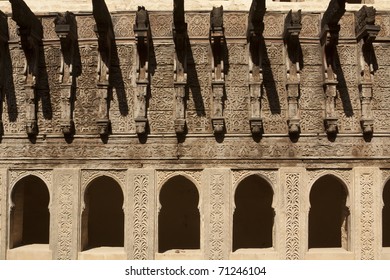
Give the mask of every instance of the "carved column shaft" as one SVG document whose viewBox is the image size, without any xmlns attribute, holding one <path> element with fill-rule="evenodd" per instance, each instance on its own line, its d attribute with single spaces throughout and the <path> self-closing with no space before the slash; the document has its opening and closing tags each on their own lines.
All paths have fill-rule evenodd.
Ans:
<svg viewBox="0 0 390 280">
<path fill-rule="evenodd" d="M 9 38 L 8 29 L 7 17 L 4 13 L 0 11 L 0 70 L 0 124 L 0 135 L 4 134 L 2 120 L 3 106 L 3 102 L 4 90 L 6 81 L 6 77 L 5 73 L 6 73 L 5 66 L 6 68 L 5 60 L 6 62 L 6 57 L 8 54 L 8 42 Z"/>
</svg>

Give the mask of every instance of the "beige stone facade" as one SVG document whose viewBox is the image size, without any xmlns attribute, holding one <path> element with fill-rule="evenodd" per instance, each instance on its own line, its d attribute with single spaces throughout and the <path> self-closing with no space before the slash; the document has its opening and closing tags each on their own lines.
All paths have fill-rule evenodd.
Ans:
<svg viewBox="0 0 390 280">
<path fill-rule="evenodd" d="M 184 9 L 170 1 L 26 1 L 0 1 L 1 19 L 0 42 L 1 138 L 0 149 L 0 259 L 360 259 L 390 259 L 390 2 L 383 0 L 347 1 L 344 11 L 335 1 L 265 1 L 266 11 L 246 1 L 184 1 Z M 374 20 L 370 8 L 364 9 L 363 4 L 376 8 Z M 138 5 L 144 5 L 146 10 L 137 10 Z M 223 11 L 213 8 L 222 5 Z"/>
</svg>

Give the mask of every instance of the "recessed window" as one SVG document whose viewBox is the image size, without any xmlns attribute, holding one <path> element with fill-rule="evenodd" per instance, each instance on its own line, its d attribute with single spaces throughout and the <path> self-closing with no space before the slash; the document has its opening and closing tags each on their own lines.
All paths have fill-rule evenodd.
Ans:
<svg viewBox="0 0 390 280">
<path fill-rule="evenodd" d="M 162 186 L 159 197 L 161 208 L 158 217 L 158 252 L 162 253 L 174 249 L 200 249 L 200 214 L 198 208 L 199 198 L 199 194 L 195 185 L 189 180 L 182 176 L 177 176 L 172 178 Z"/>
<path fill-rule="evenodd" d="M 346 205 L 347 195 L 346 187 L 335 177 L 331 175 L 326 175 L 317 180 L 313 186 L 310 193 L 310 206 L 311 204 L 309 215 L 309 248 L 342 248 L 347 249 L 348 222 L 349 218 L 349 210 Z"/>
<path fill-rule="evenodd" d="M 243 248 L 269 248 L 273 246 L 274 209 L 272 208 L 273 194 L 272 188 L 266 180 L 256 175 L 252 175 L 241 181 L 236 190 L 234 198 L 235 206 L 236 207 L 233 216 L 233 251 Z"/>
<path fill-rule="evenodd" d="M 81 239 L 82 250 L 86 250 L 99 247 L 124 247 L 124 222 L 123 203 L 124 199 L 122 190 L 119 184 L 113 179 L 104 175 L 94 180 L 88 185 L 84 195 L 85 208 L 82 214 L 82 241 Z"/>
<path fill-rule="evenodd" d="M 49 233 L 50 215 L 48 207 L 50 198 L 46 184 L 39 178 L 35 176 L 27 176 L 16 183 L 16 184 L 12 191 L 11 197 L 13 205 L 10 217 L 10 249 L 25 245 L 34 244 L 49 244 Z"/>
</svg>

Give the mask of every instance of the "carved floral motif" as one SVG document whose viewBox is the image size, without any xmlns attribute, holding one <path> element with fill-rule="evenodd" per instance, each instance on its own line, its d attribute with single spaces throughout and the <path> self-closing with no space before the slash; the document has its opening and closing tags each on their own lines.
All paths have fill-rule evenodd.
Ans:
<svg viewBox="0 0 390 280">
<path fill-rule="evenodd" d="M 360 248 L 361 259 L 366 260 L 373 260 L 375 256 L 374 253 L 375 233 L 374 230 L 375 226 L 374 211 L 374 206 L 373 181 L 374 177 L 373 173 L 364 173 L 360 175 L 360 186 L 361 190 L 360 197 L 361 212 L 360 215 L 361 231 L 360 235 L 361 249 Z"/>
<path fill-rule="evenodd" d="M 149 222 L 148 215 L 149 211 L 148 207 L 149 203 L 148 189 L 149 183 L 149 177 L 145 175 L 136 175 L 134 179 L 134 202 L 133 211 L 134 215 L 133 226 L 133 237 L 134 241 L 133 250 L 133 258 L 137 260 L 144 260 L 148 259 L 147 251 L 149 246 L 148 241 L 148 234 L 149 236 L 148 227 Z"/>
<path fill-rule="evenodd" d="M 210 203 L 211 207 L 210 212 L 210 233 L 209 231 L 210 239 L 210 246 L 209 259 L 214 260 L 222 260 L 224 257 L 223 253 L 224 237 L 224 214 L 223 212 L 225 199 L 223 194 L 224 180 L 224 175 L 220 174 L 212 174 L 211 177 L 210 187 L 211 185 L 210 194 Z"/>
<path fill-rule="evenodd" d="M 286 188 L 285 192 L 286 214 L 286 260 L 298 260 L 301 258 L 300 253 L 300 240 L 299 236 L 300 228 L 300 207 L 299 203 L 300 197 L 300 190 L 299 186 L 300 178 L 300 173 L 286 173 L 285 176 Z"/>
<path fill-rule="evenodd" d="M 70 260 L 72 257 L 72 240 L 73 216 L 73 187 L 71 183 L 73 179 L 72 175 L 66 174 L 61 174 L 59 181 L 60 185 L 58 189 L 60 190 L 59 200 L 58 223 L 58 260 Z"/>
</svg>

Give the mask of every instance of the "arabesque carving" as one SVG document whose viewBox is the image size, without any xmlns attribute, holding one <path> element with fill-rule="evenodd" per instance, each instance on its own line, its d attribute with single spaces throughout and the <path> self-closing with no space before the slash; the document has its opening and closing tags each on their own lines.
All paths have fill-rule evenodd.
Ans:
<svg viewBox="0 0 390 280">
<path fill-rule="evenodd" d="M 210 194 L 210 202 L 211 206 L 210 213 L 210 246 L 209 259 L 214 260 L 222 260 L 224 257 L 223 253 L 224 241 L 224 211 L 223 213 L 225 199 L 224 194 L 224 174 L 212 174 L 211 177 L 210 187 L 211 185 Z"/>
<path fill-rule="evenodd" d="M 148 192 L 149 180 L 149 176 L 145 175 L 136 175 L 134 179 L 134 202 L 133 211 L 134 215 L 133 230 L 134 245 L 133 246 L 133 258 L 137 260 L 146 260 L 148 257 L 147 251 L 149 246 L 148 241 L 148 207 L 149 197 Z"/>
<path fill-rule="evenodd" d="M 374 184 L 374 175 L 371 171 L 370 173 L 362 173 L 360 176 L 360 185 L 361 191 L 360 198 L 361 212 L 360 216 L 361 228 L 361 253 L 361 259 L 366 260 L 373 260 L 375 257 L 374 249 L 375 237 L 374 229 L 375 225 L 374 214 L 374 196 L 373 192 Z"/>
<path fill-rule="evenodd" d="M 373 86 L 374 76 L 375 72 L 378 68 L 372 43 L 374 41 L 380 30 L 380 26 L 375 25 L 375 18 L 376 10 L 372 7 L 368 7 L 364 5 L 356 14 L 356 34 L 357 40 L 360 46 L 360 59 L 359 63 L 360 71 L 359 88 L 361 104 L 361 117 L 360 121 L 364 136 L 365 135 L 371 137 L 373 133 L 374 119 L 372 113 Z"/>
<path fill-rule="evenodd" d="M 72 175 L 68 174 L 61 174 L 60 179 L 61 184 L 60 187 L 58 221 L 58 260 L 70 260 L 72 257 L 72 237 L 73 215 L 73 187 L 71 183 L 73 179 Z"/>
<path fill-rule="evenodd" d="M 136 84 L 137 84 L 134 108 L 135 108 L 134 116 L 136 125 L 136 133 L 141 135 L 146 133 L 147 123 L 147 100 L 150 83 L 149 68 L 149 52 L 151 36 L 148 12 L 144 7 L 139 6 L 136 15 L 136 21 L 134 25 L 135 40 L 137 45 L 136 62 Z"/>
<path fill-rule="evenodd" d="M 285 176 L 286 188 L 285 192 L 286 214 L 286 259 L 291 260 L 298 260 L 301 258 L 300 253 L 300 240 L 299 236 L 300 228 L 300 210 L 301 208 L 299 203 L 300 197 L 300 190 L 299 186 L 300 178 L 300 173 L 286 173 Z"/>
</svg>

